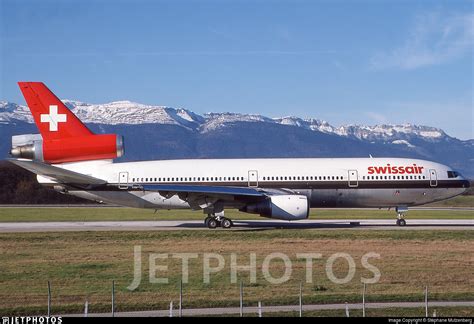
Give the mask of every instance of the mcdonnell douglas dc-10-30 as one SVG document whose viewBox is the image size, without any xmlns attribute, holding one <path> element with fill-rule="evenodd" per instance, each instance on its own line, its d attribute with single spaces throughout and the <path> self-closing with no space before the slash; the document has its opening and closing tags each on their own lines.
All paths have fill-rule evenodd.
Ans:
<svg viewBox="0 0 474 324">
<path fill-rule="evenodd" d="M 395 208 L 397 215 L 397 224 L 403 227 L 406 223 L 404 217 L 408 207 L 451 198 L 464 192 L 469 186 L 469 182 L 453 169 L 445 165 L 424 160 L 400 158 L 318 158 L 214 159 L 191 159 L 127 162 L 114 163 L 114 159 L 124 155 L 123 138 L 115 134 L 93 134 L 42 82 L 18 82 L 40 133 L 13 136 L 10 162 L 36 174 L 39 183 L 51 187 L 60 192 L 95 201 L 131 207 L 157 209 L 185 209 L 202 210 L 205 216 L 205 224 L 210 228 L 229 228 L 234 224 L 223 215 L 226 208 L 235 208 L 243 212 L 259 214 L 264 217 L 290 221 L 307 219 L 311 208 L 354 208 Z"/>
</svg>

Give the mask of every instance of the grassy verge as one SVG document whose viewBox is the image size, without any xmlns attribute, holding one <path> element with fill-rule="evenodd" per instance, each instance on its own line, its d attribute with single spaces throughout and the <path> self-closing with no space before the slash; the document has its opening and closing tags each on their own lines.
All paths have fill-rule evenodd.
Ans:
<svg viewBox="0 0 474 324">
<path fill-rule="evenodd" d="M 365 317 L 425 317 L 425 308 L 387 308 L 385 309 L 366 309 Z M 435 313 L 437 317 L 474 317 L 474 309 L 471 307 L 429 307 L 429 316 L 431 316 Z M 303 317 L 346 317 L 347 315 L 345 310 L 323 310 L 319 311 L 303 311 Z M 265 307 L 263 304 L 262 309 L 262 317 L 299 317 L 299 311 L 287 312 L 279 312 L 265 313 Z M 363 313 L 362 310 L 357 309 L 349 309 L 349 317 L 362 317 Z M 255 317 L 259 315 L 256 313 L 254 314 L 244 314 L 245 317 Z M 237 317 L 239 314 L 231 315 Z"/>
<path fill-rule="evenodd" d="M 297 257 L 297 253 L 322 253 L 321 258 L 314 260 L 312 282 L 304 284 L 303 294 L 305 303 L 328 303 L 361 302 L 361 278 L 372 278 L 374 274 L 362 265 L 361 256 L 371 252 L 379 254 L 380 258 L 370 258 L 369 263 L 380 269 L 380 280 L 367 288 L 367 302 L 400 301 L 423 301 L 424 286 L 429 286 L 430 300 L 474 300 L 472 266 L 474 238 L 471 231 L 330 231 L 312 230 L 283 230 L 236 232 L 216 231 L 118 232 L 26 233 L 0 233 L 0 253 L 2 257 L 0 272 L 0 313 L 5 314 L 37 314 L 46 312 L 47 280 L 52 284 L 53 313 L 83 312 L 84 302 L 89 301 L 89 312 L 102 312 L 110 310 L 111 281 L 116 280 L 116 311 L 166 309 L 171 301 L 178 305 L 178 288 L 182 273 L 182 261 L 172 256 L 176 253 L 196 253 L 198 258 L 189 261 L 189 282 L 184 285 L 184 307 L 239 306 L 239 284 L 231 280 L 230 261 L 234 253 L 238 265 L 249 265 L 251 252 L 256 254 L 256 282 L 251 282 L 249 271 L 238 271 L 238 278 L 243 281 L 245 305 L 254 306 L 259 300 L 265 305 L 277 305 L 298 304 L 299 282 L 307 277 L 305 260 Z M 280 284 L 269 283 L 262 270 L 265 257 L 274 252 L 284 253 L 291 261 L 291 274 L 289 280 Z M 336 284 L 329 279 L 326 269 L 329 258 L 333 253 L 348 253 L 355 263 L 354 278 L 345 284 Z M 210 275 L 210 283 L 203 283 L 204 253 L 218 253 L 224 258 L 223 270 Z M 132 283 L 134 267 L 133 251 L 135 246 L 142 246 L 142 282 L 135 291 L 126 288 Z M 166 270 L 156 272 L 156 277 L 166 277 L 169 283 L 153 283 L 149 282 L 150 256 L 157 253 L 167 254 L 168 259 L 157 259 L 156 264 L 168 266 Z M 276 259 L 269 266 L 270 274 L 277 279 L 285 273 L 282 260 Z M 347 262 L 338 259 L 333 266 L 336 278 L 344 278 L 348 272 Z M 211 266 L 217 266 L 217 260 L 213 259 Z"/>
<path fill-rule="evenodd" d="M 106 207 L 92 208 L 70 207 L 72 208 L 0 208 L 0 222 L 27 222 L 34 221 L 38 222 L 53 221 L 120 221 L 145 220 L 149 221 L 168 220 L 204 220 L 204 215 L 201 211 L 179 210 L 162 210 L 155 213 L 154 210 L 123 208 L 110 208 Z M 371 209 L 362 210 L 358 209 L 311 209 L 310 219 L 314 220 L 323 219 L 396 219 L 395 211 Z M 474 211 L 464 210 L 410 210 L 407 215 L 407 219 L 474 219 Z M 240 212 L 236 210 L 226 210 L 226 216 L 234 220 L 262 220 L 263 218 L 259 216 Z"/>
</svg>

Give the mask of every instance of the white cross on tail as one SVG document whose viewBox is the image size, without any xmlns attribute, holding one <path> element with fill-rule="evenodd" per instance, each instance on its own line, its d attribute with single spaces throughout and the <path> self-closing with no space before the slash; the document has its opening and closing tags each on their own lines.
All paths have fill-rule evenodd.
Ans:
<svg viewBox="0 0 474 324">
<path fill-rule="evenodd" d="M 49 131 L 58 131 L 58 123 L 67 121 L 67 115 L 65 114 L 58 114 L 58 106 L 56 105 L 50 105 L 49 108 L 49 114 L 42 114 L 40 115 L 41 123 L 49 123 Z"/>
</svg>

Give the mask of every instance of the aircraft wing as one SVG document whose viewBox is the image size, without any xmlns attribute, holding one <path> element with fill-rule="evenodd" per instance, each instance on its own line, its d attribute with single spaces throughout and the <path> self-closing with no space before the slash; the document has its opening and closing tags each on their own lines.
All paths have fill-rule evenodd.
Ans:
<svg viewBox="0 0 474 324">
<path fill-rule="evenodd" d="M 37 161 L 26 159 L 6 159 L 10 162 L 38 175 L 46 177 L 51 179 L 61 184 L 75 185 L 79 187 L 85 188 L 89 188 L 104 185 L 108 183 L 104 180 L 93 177 L 51 165 Z"/>
<path fill-rule="evenodd" d="M 216 203 L 217 201 L 230 202 L 244 204 L 257 202 L 265 200 L 270 196 L 275 195 L 290 194 L 294 194 L 294 192 L 278 189 L 274 189 L 270 191 L 257 188 L 241 187 L 207 186 L 193 185 L 142 185 L 143 190 L 159 192 L 161 195 L 169 198 L 176 195 L 181 199 L 187 201 L 193 209 L 201 209 Z"/>
</svg>

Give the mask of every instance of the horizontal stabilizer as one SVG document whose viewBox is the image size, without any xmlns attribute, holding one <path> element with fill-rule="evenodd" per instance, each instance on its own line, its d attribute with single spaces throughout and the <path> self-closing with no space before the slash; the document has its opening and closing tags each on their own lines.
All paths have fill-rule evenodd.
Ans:
<svg viewBox="0 0 474 324">
<path fill-rule="evenodd" d="M 104 180 L 93 177 L 72 171 L 37 161 L 25 159 L 8 159 L 6 160 L 25 169 L 38 175 L 46 177 L 51 179 L 61 184 L 77 185 L 81 187 L 93 187 L 108 184 Z"/>
</svg>

